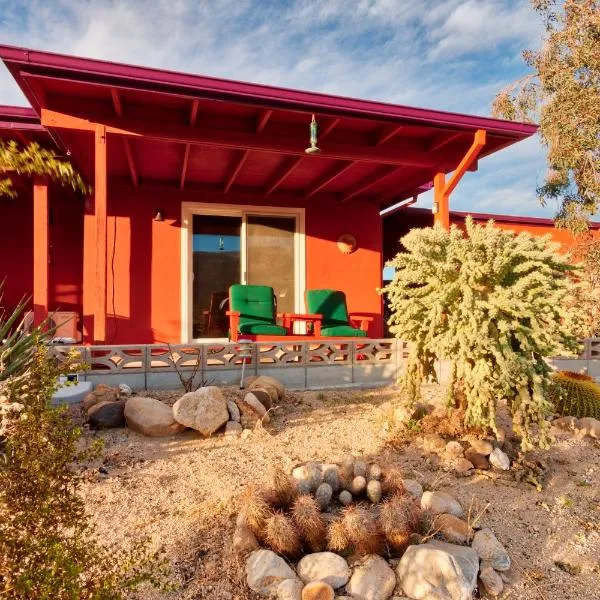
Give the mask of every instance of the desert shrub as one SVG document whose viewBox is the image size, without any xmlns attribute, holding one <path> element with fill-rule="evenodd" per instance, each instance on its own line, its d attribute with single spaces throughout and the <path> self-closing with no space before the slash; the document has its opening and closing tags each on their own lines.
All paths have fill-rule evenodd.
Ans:
<svg viewBox="0 0 600 600">
<path fill-rule="evenodd" d="M 550 396 L 555 412 L 563 416 L 588 417 L 600 419 L 600 387 L 590 376 L 568 371 L 561 371 L 552 374 L 552 384 L 550 388 Z"/>
<path fill-rule="evenodd" d="M 592 233 L 592 231 L 578 237 L 576 242 L 571 249 L 573 257 L 580 265 L 581 269 L 578 273 L 578 279 L 580 284 L 576 290 L 573 301 L 580 307 L 582 317 L 578 323 L 578 335 L 583 338 L 600 336 L 600 238 Z"/>
<path fill-rule="evenodd" d="M 550 377 L 550 369 L 543 357 L 574 354 L 580 349 L 574 333 L 575 308 L 566 309 L 576 285 L 568 275 L 574 270 L 567 257 L 559 254 L 557 245 L 545 237 L 533 237 L 526 233 L 515 234 L 495 227 L 492 221 L 484 226 L 476 225 L 467 217 L 464 231 L 454 226 L 448 231 L 439 226 L 413 230 L 401 239 L 406 251 L 398 254 L 390 264 L 395 267 L 395 278 L 383 291 L 387 295 L 392 314 L 389 323 L 395 336 L 412 344 L 402 384 L 406 399 L 413 406 L 419 398 L 420 385 L 425 378 L 435 379 L 435 360 L 448 360 L 452 366 L 447 398 L 451 406 L 465 409 L 465 425 L 496 431 L 496 408 L 499 401 L 505 399 L 512 414 L 514 430 L 521 436 L 523 449 L 548 443 L 546 416 L 552 408 L 546 396 Z"/>
<path fill-rule="evenodd" d="M 38 342 L 34 351 L 21 372 L 13 371 L 10 377 L 0 382 L 0 403 L 2 456 L 0 460 L 0 597 L 12 600 L 61 599 L 119 599 L 145 582 L 161 587 L 166 575 L 165 566 L 156 555 L 148 553 L 142 541 L 127 552 L 104 546 L 97 539 L 85 511 L 84 503 L 78 494 L 81 478 L 73 466 L 97 452 L 97 448 L 80 449 L 81 431 L 63 409 L 49 406 L 59 373 L 74 368 L 74 357 L 70 357 L 60 368 L 49 358 L 47 347 Z"/>
</svg>

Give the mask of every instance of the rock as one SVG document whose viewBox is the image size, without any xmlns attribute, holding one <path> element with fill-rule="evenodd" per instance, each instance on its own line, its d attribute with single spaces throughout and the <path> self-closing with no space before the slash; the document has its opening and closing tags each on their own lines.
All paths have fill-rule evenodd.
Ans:
<svg viewBox="0 0 600 600">
<path fill-rule="evenodd" d="M 465 452 L 465 458 L 471 462 L 474 468 L 484 470 L 489 470 L 490 466 L 488 459 L 483 454 L 479 453 L 472 447 Z"/>
<path fill-rule="evenodd" d="M 365 461 L 360 460 L 356 460 L 354 464 L 354 477 L 362 477 L 366 478 L 367 470 L 367 465 Z"/>
<path fill-rule="evenodd" d="M 463 520 L 451 514 L 440 514 L 435 517 L 433 526 L 448 542 L 456 544 L 465 544 L 470 540 L 471 531 L 467 523 Z"/>
<path fill-rule="evenodd" d="M 355 458 L 351 455 L 345 455 L 342 459 L 341 468 L 341 472 L 344 479 L 348 481 L 352 480 L 354 476 L 354 468 Z"/>
<path fill-rule="evenodd" d="M 578 428 L 580 432 L 589 437 L 596 439 L 600 439 L 600 421 L 596 419 L 588 417 L 584 417 L 579 419 Z"/>
<path fill-rule="evenodd" d="M 495 448 L 492 452 L 489 457 L 489 461 L 492 466 L 497 469 L 506 471 L 510 469 L 510 460 L 506 453 L 499 449 L 500 448 Z"/>
<path fill-rule="evenodd" d="M 310 462 L 292 469 L 292 475 L 298 482 L 303 481 L 307 481 L 310 487 L 310 491 L 315 491 L 320 486 L 323 481 L 323 475 L 316 463 Z"/>
<path fill-rule="evenodd" d="M 321 510 L 325 510 L 329 505 L 331 501 L 333 493 L 331 486 L 327 483 L 321 483 L 315 492 L 315 499 L 320 506 Z"/>
<path fill-rule="evenodd" d="M 379 481 L 381 479 L 382 475 L 382 470 L 380 466 L 376 464 L 371 464 L 368 469 L 368 479 L 371 480 L 375 480 Z"/>
<path fill-rule="evenodd" d="M 270 387 L 275 389 L 277 394 L 277 400 L 282 401 L 285 396 L 285 387 L 280 381 L 275 378 L 268 376 L 262 375 L 253 380 L 248 384 L 247 389 L 252 390 L 256 388 L 268 389 Z M 275 398 L 273 401 L 276 402 Z M 247 381 L 250 379 L 248 377 Z"/>
<path fill-rule="evenodd" d="M 472 548 L 436 541 L 430 541 L 425 544 L 409 546 L 401 559 L 397 569 L 397 575 L 404 594 L 413 599 L 424 600 L 470 600 L 476 585 L 479 566 L 479 559 L 476 552 Z"/>
<path fill-rule="evenodd" d="M 255 550 L 259 547 L 257 539 L 244 520 L 240 520 L 236 525 L 236 528 L 233 535 L 233 540 L 232 544 L 235 551 L 240 554 L 246 554 Z"/>
<path fill-rule="evenodd" d="M 437 453 L 441 453 L 445 451 L 446 445 L 443 439 L 437 434 L 427 434 L 423 436 L 423 447 L 426 452 Z"/>
<path fill-rule="evenodd" d="M 93 406 L 101 402 L 116 402 L 118 398 L 117 391 L 105 384 L 98 384 L 94 390 L 85 396 L 82 402 L 83 409 L 87 412 Z"/>
<path fill-rule="evenodd" d="M 490 566 L 484 566 L 481 570 L 479 576 L 481 584 L 487 594 L 493 597 L 497 597 L 502 594 L 504 587 L 502 579 L 498 573 Z"/>
<path fill-rule="evenodd" d="M 388 600 L 392 595 L 396 585 L 396 578 L 394 572 L 383 558 L 377 555 L 369 555 L 364 558 L 354 569 L 352 576 L 346 587 L 346 592 L 357 600 Z"/>
<path fill-rule="evenodd" d="M 482 440 L 477 438 L 470 439 L 470 445 L 474 452 L 481 455 L 486 456 L 490 455 L 494 449 L 494 447 L 492 443 L 486 440 Z"/>
<path fill-rule="evenodd" d="M 253 388 L 251 392 L 258 400 L 264 407 L 267 411 L 272 408 L 274 403 L 272 398 L 273 392 L 270 392 L 262 388 Z"/>
<path fill-rule="evenodd" d="M 118 386 L 119 395 L 124 396 L 128 396 L 132 395 L 132 390 L 131 388 L 128 384 L 122 383 Z"/>
<path fill-rule="evenodd" d="M 110 401 L 102 401 L 92 406 L 89 410 L 87 415 L 88 423 L 92 429 L 105 429 L 110 428 L 125 427 L 124 408 L 124 403 L 119 401 L 112 402 Z"/>
<path fill-rule="evenodd" d="M 421 484 L 417 481 L 413 479 L 403 479 L 403 485 L 407 492 L 415 499 L 420 501 L 423 495 L 423 488 Z"/>
<path fill-rule="evenodd" d="M 229 421 L 240 422 L 241 420 L 240 410 L 235 402 L 231 400 L 227 400 L 227 407 L 229 414 Z"/>
<path fill-rule="evenodd" d="M 124 414 L 128 427 L 133 430 L 144 435 L 152 437 L 161 437 L 173 435 L 185 430 L 185 426 L 176 421 L 171 407 L 153 398 L 133 396 L 126 401 L 124 410 Z"/>
<path fill-rule="evenodd" d="M 242 425 L 238 422 L 232 421 L 228 421 L 225 426 L 224 435 L 227 436 L 237 436 L 241 434 L 243 430 Z"/>
<path fill-rule="evenodd" d="M 470 461 L 465 458 L 456 458 L 453 463 L 454 470 L 460 473 L 465 473 L 473 469 L 474 465 Z"/>
<path fill-rule="evenodd" d="M 311 490 L 311 485 L 310 481 L 306 480 L 297 480 L 297 485 L 298 493 L 302 495 L 307 495 L 311 494 L 312 488 Z"/>
<path fill-rule="evenodd" d="M 303 585 L 298 579 L 287 579 L 279 584 L 276 589 L 276 596 L 277 600 L 301 600 Z"/>
<path fill-rule="evenodd" d="M 380 502 L 382 498 L 382 487 L 380 481 L 376 480 L 370 480 L 367 485 L 366 492 L 367 496 L 372 503 L 376 504 Z"/>
<path fill-rule="evenodd" d="M 445 447 L 445 451 L 448 456 L 455 457 L 459 457 L 463 456 L 464 451 L 462 446 L 459 442 L 452 440 L 447 443 Z"/>
<path fill-rule="evenodd" d="M 331 486 L 333 493 L 337 492 L 340 488 L 340 479 L 339 475 L 338 466 L 334 464 L 324 464 L 320 466 L 323 477 L 323 481 Z"/>
<path fill-rule="evenodd" d="M 261 421 L 268 423 L 270 419 L 264 406 L 252 392 L 248 392 L 243 398 L 236 401 L 237 404 L 242 413 L 242 417 L 246 417 L 250 425 L 254 425 L 257 421 Z"/>
<path fill-rule="evenodd" d="M 215 386 L 208 386 L 197 389 L 197 391 L 184 394 L 173 406 L 173 414 L 176 421 L 199 432 L 203 436 L 208 437 L 226 423 L 229 419 L 229 414 L 227 408 L 227 403 L 220 389 Z"/>
<path fill-rule="evenodd" d="M 351 486 L 351 490 L 354 495 L 358 495 L 362 493 L 366 488 L 367 483 L 365 477 L 361 476 L 358 476 L 353 479 Z"/>
<path fill-rule="evenodd" d="M 478 555 L 482 561 L 486 561 L 494 569 L 498 571 L 505 571 L 509 569 L 511 565 L 511 560 L 505 548 L 498 540 L 494 534 L 489 528 L 479 530 L 475 534 L 471 546 Z"/>
<path fill-rule="evenodd" d="M 303 588 L 302 593 L 301 600 L 334 600 L 334 596 L 335 596 L 333 588 L 327 584 L 322 582 L 313 582 L 308 584 Z"/>
<path fill-rule="evenodd" d="M 552 421 L 552 425 L 560 428 L 566 430 L 573 430 L 578 428 L 579 422 L 577 418 L 572 416 L 563 416 Z"/>
<path fill-rule="evenodd" d="M 304 583 L 319 581 L 326 583 L 335 589 L 345 586 L 351 576 L 351 571 L 345 559 L 337 554 L 330 552 L 319 552 L 304 556 L 298 563 L 297 568 L 298 575 Z"/>
<path fill-rule="evenodd" d="M 353 500 L 353 496 L 352 495 L 349 491 L 345 490 L 343 490 L 339 495 L 339 500 L 342 505 L 347 506 L 351 504 Z"/>
<path fill-rule="evenodd" d="M 428 510 L 435 514 L 448 513 L 457 517 L 464 517 L 464 510 L 457 500 L 447 493 L 440 491 L 425 491 L 421 498 L 421 508 L 424 510 Z"/>
<path fill-rule="evenodd" d="M 268 597 L 276 592 L 277 588 L 281 582 L 290 579 L 297 579 L 294 572 L 285 560 L 270 550 L 262 549 L 257 549 L 252 552 L 247 559 L 246 566 L 247 583 L 250 588 L 262 596 Z"/>
</svg>

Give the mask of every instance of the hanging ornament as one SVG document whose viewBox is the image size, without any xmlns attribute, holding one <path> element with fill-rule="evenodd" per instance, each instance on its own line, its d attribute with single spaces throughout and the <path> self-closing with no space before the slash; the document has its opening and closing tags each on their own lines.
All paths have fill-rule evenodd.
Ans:
<svg viewBox="0 0 600 600">
<path fill-rule="evenodd" d="M 318 128 L 314 113 L 313 113 L 312 118 L 310 125 L 310 147 L 306 148 L 305 151 L 308 154 L 317 154 L 322 151 L 317 147 L 317 134 Z"/>
</svg>

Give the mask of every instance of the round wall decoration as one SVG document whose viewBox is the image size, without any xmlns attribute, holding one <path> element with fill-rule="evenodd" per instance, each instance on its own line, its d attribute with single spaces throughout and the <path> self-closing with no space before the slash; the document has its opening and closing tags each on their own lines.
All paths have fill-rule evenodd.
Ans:
<svg viewBox="0 0 600 600">
<path fill-rule="evenodd" d="M 356 250 L 357 246 L 357 240 L 353 235 L 349 234 L 343 234 L 338 238 L 337 243 L 338 248 L 342 253 L 347 254 L 351 254 Z"/>
</svg>

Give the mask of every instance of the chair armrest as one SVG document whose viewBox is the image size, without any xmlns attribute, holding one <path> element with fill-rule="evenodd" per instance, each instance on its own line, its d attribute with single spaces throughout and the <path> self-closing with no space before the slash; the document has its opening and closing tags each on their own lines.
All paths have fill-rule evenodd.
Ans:
<svg viewBox="0 0 600 600">
<path fill-rule="evenodd" d="M 296 321 L 302 321 L 313 324 L 314 334 L 316 337 L 320 337 L 321 333 L 321 323 L 324 315 L 318 314 L 299 314 L 289 313 L 286 315 L 290 326 L 290 331 L 293 327 L 293 323 Z"/>
<path fill-rule="evenodd" d="M 239 311 L 226 311 L 226 315 L 229 316 L 230 328 L 230 334 L 231 340 L 235 342 L 238 341 L 238 337 L 239 333 L 238 329 L 239 325 L 239 321 L 241 314 Z"/>
<path fill-rule="evenodd" d="M 374 318 L 370 316 L 366 315 L 362 315 L 358 313 L 353 313 L 349 315 L 349 320 L 354 323 L 359 323 L 359 328 L 363 331 L 368 331 L 368 324 L 374 320 Z"/>
</svg>

